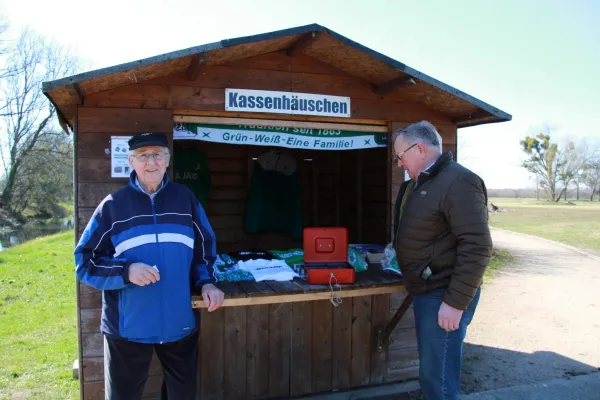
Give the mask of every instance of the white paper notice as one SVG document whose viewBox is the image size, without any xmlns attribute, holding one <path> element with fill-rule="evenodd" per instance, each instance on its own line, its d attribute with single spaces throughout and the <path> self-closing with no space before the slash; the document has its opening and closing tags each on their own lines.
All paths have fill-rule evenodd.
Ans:
<svg viewBox="0 0 600 400">
<path fill-rule="evenodd" d="M 129 148 L 128 141 L 132 136 L 111 136 L 111 178 L 125 178 L 129 177 L 131 170 L 128 161 Z"/>
</svg>

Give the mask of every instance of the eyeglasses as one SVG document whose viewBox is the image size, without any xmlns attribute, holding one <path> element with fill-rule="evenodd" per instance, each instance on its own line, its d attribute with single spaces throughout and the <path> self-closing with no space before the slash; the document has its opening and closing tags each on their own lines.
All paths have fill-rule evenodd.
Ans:
<svg viewBox="0 0 600 400">
<path fill-rule="evenodd" d="M 396 155 L 396 158 L 397 162 L 402 162 L 402 159 L 405 153 L 409 151 L 409 150 L 414 147 L 419 143 L 414 143 L 414 144 L 410 146 L 405 150 L 400 153 L 401 154 Z"/>
<path fill-rule="evenodd" d="M 148 153 L 133 155 L 138 162 L 142 162 L 143 163 L 148 162 L 151 158 L 156 161 L 161 161 L 165 159 L 165 157 L 170 153 L 164 152 L 155 152 L 157 153 L 146 154 Z"/>
</svg>

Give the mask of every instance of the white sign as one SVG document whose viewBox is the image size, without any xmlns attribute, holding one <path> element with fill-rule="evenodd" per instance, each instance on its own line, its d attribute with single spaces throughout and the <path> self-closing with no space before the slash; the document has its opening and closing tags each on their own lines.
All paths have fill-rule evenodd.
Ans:
<svg viewBox="0 0 600 400">
<path fill-rule="evenodd" d="M 350 118 L 351 114 L 350 103 L 350 97 L 333 96 L 314 94 L 257 90 L 237 89 L 226 88 L 225 91 L 225 111 L 231 111 L 252 112 L 267 113 L 322 116 Z"/>
<path fill-rule="evenodd" d="M 128 141 L 132 136 L 111 136 L 111 178 L 128 178 L 130 175 L 131 169 L 128 162 L 129 146 Z"/>
<path fill-rule="evenodd" d="M 244 145 L 270 146 L 316 150 L 351 150 L 382 147 L 387 147 L 387 139 L 385 133 L 375 133 L 339 130 L 335 129 L 324 129 L 281 127 L 274 127 L 255 125 L 219 125 L 207 124 L 179 123 L 174 126 L 173 140 L 195 140 Z"/>
</svg>

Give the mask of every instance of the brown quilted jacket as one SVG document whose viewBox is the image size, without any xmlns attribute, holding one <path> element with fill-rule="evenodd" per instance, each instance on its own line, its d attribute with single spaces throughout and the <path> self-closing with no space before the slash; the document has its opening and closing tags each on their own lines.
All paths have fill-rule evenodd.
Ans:
<svg viewBox="0 0 600 400">
<path fill-rule="evenodd" d="M 444 297 L 444 302 L 458 309 L 465 310 L 473 298 L 482 281 L 482 277 L 492 252 L 492 242 L 488 224 L 487 193 L 483 180 L 474 173 L 453 161 L 451 153 L 444 153 L 429 170 L 420 175 L 414 188 L 405 201 L 404 210 L 399 222 L 399 206 L 409 181 L 401 185 L 396 203 L 396 211 L 394 220 L 395 246 L 397 258 L 408 291 L 413 294 L 421 294 L 439 288 L 448 288 Z"/>
</svg>

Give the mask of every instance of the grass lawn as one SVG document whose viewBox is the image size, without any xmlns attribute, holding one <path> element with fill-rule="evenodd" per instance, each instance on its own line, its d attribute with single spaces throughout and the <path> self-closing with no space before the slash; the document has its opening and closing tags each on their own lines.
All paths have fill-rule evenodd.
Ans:
<svg viewBox="0 0 600 400">
<path fill-rule="evenodd" d="M 571 201 L 570 204 L 563 201 L 558 203 L 539 201 L 532 199 L 517 199 L 491 198 L 491 202 L 506 212 L 490 212 L 490 226 L 542 237 L 560 242 L 583 249 L 591 250 L 595 252 L 600 252 L 600 202 L 578 201 Z"/>
<path fill-rule="evenodd" d="M 489 282 L 493 277 L 496 272 L 498 271 L 505 265 L 513 260 L 513 256 L 508 252 L 495 250 L 486 269 L 485 273 L 483 278 L 485 283 Z"/>
<path fill-rule="evenodd" d="M 77 355 L 76 304 L 74 264 L 73 259 L 74 237 L 72 231 L 36 239 L 0 253 L 0 350 L 0 399 L 79 399 L 79 382 L 72 378 L 71 366 Z"/>
</svg>

